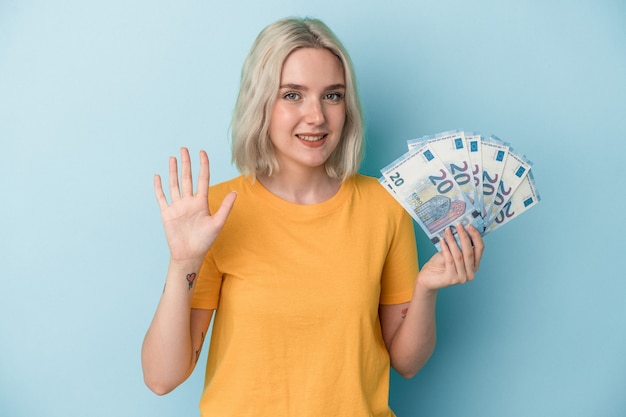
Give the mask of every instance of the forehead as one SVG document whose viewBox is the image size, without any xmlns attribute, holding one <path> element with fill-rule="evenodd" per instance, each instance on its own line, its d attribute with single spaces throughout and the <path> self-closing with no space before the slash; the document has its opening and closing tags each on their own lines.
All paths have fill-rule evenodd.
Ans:
<svg viewBox="0 0 626 417">
<path fill-rule="evenodd" d="M 345 83 L 344 68 L 339 58 L 333 53 L 327 49 L 319 48 L 302 48 L 294 51 L 286 58 L 283 64 L 281 74 L 281 84 L 288 83 L 295 83 L 305 85 L 309 83 L 315 84 L 320 83 L 330 85 Z"/>
</svg>

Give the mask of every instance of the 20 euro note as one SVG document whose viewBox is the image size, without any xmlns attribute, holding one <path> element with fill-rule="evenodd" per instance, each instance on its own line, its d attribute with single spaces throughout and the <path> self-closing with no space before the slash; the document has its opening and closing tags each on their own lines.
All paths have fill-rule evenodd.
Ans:
<svg viewBox="0 0 626 417">
<path fill-rule="evenodd" d="M 493 231 L 497 229 L 536 205 L 542 200 L 537 190 L 532 170 L 529 170 L 527 174 L 515 190 L 508 202 L 504 205 L 502 209 L 495 217 L 492 223 L 487 228 L 485 234 Z"/>
<path fill-rule="evenodd" d="M 444 132 L 436 135 L 424 137 L 407 141 L 408 148 L 411 150 L 421 146 L 426 142 L 435 154 L 444 164 L 456 182 L 474 207 L 480 211 L 480 207 L 477 206 L 477 201 L 476 197 L 471 165 L 464 132 L 461 130 L 454 130 L 456 131 Z"/>
<path fill-rule="evenodd" d="M 515 152 L 513 148 L 509 147 L 506 162 L 500 176 L 500 179 L 492 205 L 484 217 L 484 222 L 487 228 L 504 206 L 510 199 L 512 195 L 524 178 L 528 173 L 531 168 L 532 164 L 526 157 Z"/>
<path fill-rule="evenodd" d="M 473 179 L 474 205 L 478 209 L 480 213 L 483 213 L 484 202 L 483 201 L 483 179 L 482 156 L 482 139 L 480 133 L 465 133 L 466 147 L 468 151 Z"/>
<path fill-rule="evenodd" d="M 443 237 L 446 228 L 460 223 L 465 226 L 472 225 L 479 230 L 483 230 L 483 225 L 480 213 L 476 210 L 448 171 L 443 163 L 434 153 L 427 143 L 408 152 L 381 170 L 386 188 L 407 211 L 419 225 L 436 247 L 440 250 L 440 241 Z"/>
<path fill-rule="evenodd" d="M 492 135 L 488 138 L 483 138 L 482 144 L 483 190 L 483 210 L 481 214 L 483 218 L 487 218 L 487 213 L 490 213 L 493 205 L 500 182 L 502 173 L 507 159 L 509 146 L 497 137 Z"/>
</svg>

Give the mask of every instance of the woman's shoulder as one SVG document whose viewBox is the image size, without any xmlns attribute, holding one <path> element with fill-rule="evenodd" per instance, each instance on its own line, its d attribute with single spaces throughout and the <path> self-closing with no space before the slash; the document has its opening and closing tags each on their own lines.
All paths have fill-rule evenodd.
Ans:
<svg viewBox="0 0 626 417">
<path fill-rule="evenodd" d="M 395 209 L 401 209 L 401 205 L 395 200 L 391 194 L 380 181 L 378 178 L 360 174 L 358 174 L 353 177 L 354 186 L 357 193 L 359 195 L 364 199 L 378 202 L 379 207 L 382 205 Z"/>
<path fill-rule="evenodd" d="M 210 190 L 233 189 L 241 186 L 245 179 L 244 175 L 240 175 L 233 178 L 220 182 L 213 184 L 210 185 Z"/>
<path fill-rule="evenodd" d="M 361 174 L 356 174 L 353 178 L 355 188 L 361 192 L 370 194 L 379 195 L 391 198 L 393 201 L 393 198 L 390 194 L 385 188 L 384 184 L 381 184 L 380 180 L 377 178 Z"/>
<path fill-rule="evenodd" d="M 406 225 L 410 224 L 410 215 L 404 208 L 392 195 L 385 185 L 376 178 L 358 174 L 353 177 L 354 189 L 352 200 L 352 206 L 354 211 L 367 217 L 369 226 L 373 230 L 380 227 L 386 233 L 398 230 L 398 225 L 402 224 Z"/>
<path fill-rule="evenodd" d="M 355 174 L 352 178 L 356 187 L 367 189 L 372 188 L 370 189 L 375 189 L 381 187 L 381 186 L 377 178 L 362 174 Z"/>
<path fill-rule="evenodd" d="M 239 194 L 243 193 L 245 189 L 247 181 L 243 175 L 241 175 L 209 186 L 209 200 L 214 201 L 218 200 L 221 202 L 226 195 L 232 191 L 235 191 Z"/>
</svg>

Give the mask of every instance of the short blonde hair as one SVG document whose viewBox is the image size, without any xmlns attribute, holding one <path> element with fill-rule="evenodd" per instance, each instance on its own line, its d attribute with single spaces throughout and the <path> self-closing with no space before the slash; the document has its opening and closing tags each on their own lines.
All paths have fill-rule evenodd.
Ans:
<svg viewBox="0 0 626 417">
<path fill-rule="evenodd" d="M 346 87 L 345 98 L 346 117 L 341 138 L 337 147 L 326 162 L 325 167 L 329 176 L 343 180 L 357 173 L 364 153 L 363 136 L 364 132 L 362 111 L 358 94 L 353 66 L 346 50 L 331 30 L 321 20 L 308 18 L 285 18 L 271 24 L 262 30 L 253 44 L 243 66 L 240 89 L 232 119 L 232 159 L 241 173 L 254 178 L 258 175 L 271 175 L 279 169 L 273 146 L 269 137 L 269 128 L 273 107 L 278 94 L 283 63 L 294 50 L 304 48 L 321 48 L 329 50 L 341 61 L 344 71 Z"/>
</svg>

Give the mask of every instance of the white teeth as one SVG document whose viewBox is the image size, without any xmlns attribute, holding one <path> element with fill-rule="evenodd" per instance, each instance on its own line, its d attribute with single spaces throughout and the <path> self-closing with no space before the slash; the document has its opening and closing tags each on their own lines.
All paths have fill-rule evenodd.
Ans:
<svg viewBox="0 0 626 417">
<path fill-rule="evenodd" d="M 299 139 L 311 142 L 319 141 L 325 137 L 325 135 L 311 136 L 297 135 L 297 136 Z"/>
</svg>

